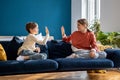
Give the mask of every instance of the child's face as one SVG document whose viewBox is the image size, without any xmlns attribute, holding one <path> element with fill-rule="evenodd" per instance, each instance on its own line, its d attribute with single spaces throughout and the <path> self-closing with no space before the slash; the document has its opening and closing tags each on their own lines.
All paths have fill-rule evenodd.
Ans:
<svg viewBox="0 0 120 80">
<path fill-rule="evenodd" d="M 87 25 L 83 25 L 79 23 L 77 23 L 78 32 L 79 31 L 83 32 L 84 31 L 87 29 L 86 26 Z"/>
<path fill-rule="evenodd" d="M 38 26 L 37 25 L 34 29 L 30 29 L 31 34 L 38 34 L 39 30 Z"/>
</svg>

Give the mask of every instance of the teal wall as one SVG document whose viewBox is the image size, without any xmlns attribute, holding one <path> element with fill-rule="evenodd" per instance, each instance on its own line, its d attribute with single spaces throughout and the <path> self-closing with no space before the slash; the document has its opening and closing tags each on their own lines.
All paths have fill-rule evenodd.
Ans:
<svg viewBox="0 0 120 80">
<path fill-rule="evenodd" d="M 50 34 L 56 38 L 54 39 L 61 39 L 61 33 L 60 28 L 62 25 L 65 26 L 66 32 L 69 35 L 71 32 L 71 0 L 0 0 L 0 36 L 14 36 L 19 35 L 17 36 L 26 35 L 28 34 L 25 29 L 25 24 L 28 22 L 32 22 L 30 21 L 37 22 L 39 25 L 40 32 L 42 32 L 44 36 L 45 34 L 44 27 L 47 26 L 48 26 L 49 30 L 50 30 Z"/>
</svg>

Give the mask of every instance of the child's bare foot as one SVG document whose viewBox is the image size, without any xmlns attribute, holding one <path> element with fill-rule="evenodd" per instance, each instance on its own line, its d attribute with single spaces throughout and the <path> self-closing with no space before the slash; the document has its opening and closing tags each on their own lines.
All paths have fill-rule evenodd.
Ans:
<svg viewBox="0 0 120 80">
<path fill-rule="evenodd" d="M 18 61 L 23 61 L 24 60 L 24 56 L 19 56 L 15 59 Z"/>
<path fill-rule="evenodd" d="M 24 56 L 24 60 L 26 60 L 30 59 L 29 56 Z"/>
</svg>

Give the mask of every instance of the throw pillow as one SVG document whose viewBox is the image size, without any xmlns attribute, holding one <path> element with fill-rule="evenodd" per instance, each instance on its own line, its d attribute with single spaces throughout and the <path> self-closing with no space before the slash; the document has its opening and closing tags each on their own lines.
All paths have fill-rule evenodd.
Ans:
<svg viewBox="0 0 120 80">
<path fill-rule="evenodd" d="M 107 45 L 97 44 L 97 46 L 100 51 L 104 51 L 105 49 L 112 48 L 112 46 Z"/>
<path fill-rule="evenodd" d="M 50 40 L 52 41 L 48 41 L 47 44 L 48 48 L 49 58 L 53 59 L 58 58 L 64 58 L 72 54 L 71 44 L 69 43 L 67 43 L 62 41 Z"/>
<path fill-rule="evenodd" d="M 41 49 L 40 53 L 46 53 L 47 55 L 47 57 L 49 57 L 48 52 L 47 45 L 41 45 L 37 43 L 36 42 L 36 47 L 40 47 L 40 51 Z"/>
<path fill-rule="evenodd" d="M 7 58 L 6 53 L 2 45 L 0 43 L 0 61 L 7 61 Z"/>
<path fill-rule="evenodd" d="M 8 46 L 7 53 L 6 51 L 8 60 L 16 60 L 16 59 L 18 55 L 17 54 L 19 47 L 21 47 L 23 42 L 23 40 L 22 40 L 18 37 L 14 36 L 16 37 L 13 37 L 13 38 L 10 42 Z"/>
</svg>

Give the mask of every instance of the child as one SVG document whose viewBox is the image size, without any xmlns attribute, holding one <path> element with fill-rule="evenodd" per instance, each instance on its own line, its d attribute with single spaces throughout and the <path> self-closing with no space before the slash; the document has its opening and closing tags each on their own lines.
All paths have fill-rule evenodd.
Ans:
<svg viewBox="0 0 120 80">
<path fill-rule="evenodd" d="M 88 27 L 88 23 L 86 19 L 81 19 L 77 21 L 77 25 L 78 31 L 73 32 L 68 38 L 65 33 L 64 27 L 61 27 L 61 29 L 63 41 L 68 42 L 69 42 L 73 45 L 71 47 L 74 53 L 67 57 L 68 58 L 84 58 L 88 59 L 93 58 L 106 58 L 106 53 L 104 52 L 100 52 L 97 47 L 96 43 L 96 39 L 94 33 L 90 31 L 87 27 Z"/>
<path fill-rule="evenodd" d="M 33 22 L 29 22 L 31 23 L 27 23 L 26 26 L 26 30 L 27 30 L 29 34 L 26 38 L 22 46 L 19 48 L 18 53 L 19 56 L 17 58 L 18 61 L 22 60 L 26 60 L 31 59 L 31 60 L 42 59 L 46 59 L 47 57 L 46 53 L 40 53 L 40 48 L 39 47 L 35 47 L 35 43 L 36 43 L 40 44 L 45 45 L 49 37 L 49 31 L 47 27 L 46 26 L 45 32 L 46 30 L 46 38 L 45 36 L 44 40 L 39 40 L 37 39 L 36 34 L 38 34 L 39 30 L 38 28 L 38 24 Z"/>
</svg>

